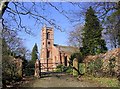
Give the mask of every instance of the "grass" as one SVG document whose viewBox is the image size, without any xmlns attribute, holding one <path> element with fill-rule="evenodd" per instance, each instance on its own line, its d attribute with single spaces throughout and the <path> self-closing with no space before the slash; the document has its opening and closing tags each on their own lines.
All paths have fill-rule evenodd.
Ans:
<svg viewBox="0 0 120 89">
<path fill-rule="evenodd" d="M 115 78 L 95 78 L 93 79 L 99 82 L 99 83 L 106 86 L 107 87 L 118 87 L 118 85 L 119 81 Z"/>
<path fill-rule="evenodd" d="M 92 82 L 96 82 L 100 84 L 105 86 L 106 87 L 120 87 L 119 82 L 116 78 L 108 78 L 104 77 L 96 78 L 92 76 L 89 77 L 85 76 L 84 77 L 84 78 L 90 80 Z"/>
</svg>

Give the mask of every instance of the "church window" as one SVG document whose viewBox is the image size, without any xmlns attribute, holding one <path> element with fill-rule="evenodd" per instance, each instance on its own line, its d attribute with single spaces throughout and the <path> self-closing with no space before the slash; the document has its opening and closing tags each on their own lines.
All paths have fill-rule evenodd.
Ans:
<svg viewBox="0 0 120 89">
<path fill-rule="evenodd" d="M 50 33 L 48 31 L 47 35 L 47 39 L 50 39 Z"/>
<path fill-rule="evenodd" d="M 65 56 L 64 59 L 64 65 L 67 66 L 67 56 Z"/>
<path fill-rule="evenodd" d="M 47 51 L 47 58 L 50 58 L 50 51 Z"/>
<path fill-rule="evenodd" d="M 50 42 L 48 42 L 48 48 L 50 46 Z"/>
<path fill-rule="evenodd" d="M 50 42 L 47 43 L 50 45 Z"/>
</svg>

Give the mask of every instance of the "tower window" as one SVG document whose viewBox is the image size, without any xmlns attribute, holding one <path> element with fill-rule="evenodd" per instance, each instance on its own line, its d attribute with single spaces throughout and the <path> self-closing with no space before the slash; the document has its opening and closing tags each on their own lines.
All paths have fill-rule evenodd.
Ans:
<svg viewBox="0 0 120 89">
<path fill-rule="evenodd" d="M 44 46 L 44 41 L 43 44 Z"/>
<path fill-rule="evenodd" d="M 50 33 L 48 31 L 47 35 L 47 39 L 50 39 Z"/>
<path fill-rule="evenodd" d="M 50 42 L 47 43 L 50 45 Z"/>
<path fill-rule="evenodd" d="M 48 42 L 48 48 L 50 46 L 50 42 Z"/>
<path fill-rule="evenodd" d="M 47 58 L 50 58 L 50 51 L 47 51 Z"/>
</svg>

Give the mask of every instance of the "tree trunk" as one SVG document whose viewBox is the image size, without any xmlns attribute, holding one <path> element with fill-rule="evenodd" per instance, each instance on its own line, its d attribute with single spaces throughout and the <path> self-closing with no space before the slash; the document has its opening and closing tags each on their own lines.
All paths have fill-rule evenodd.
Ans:
<svg viewBox="0 0 120 89">
<path fill-rule="evenodd" d="M 6 1 L 8 0 L 4 0 L 0 2 L 1 3 L 0 6 L 0 19 L 2 19 L 2 17 L 9 3 L 9 2 Z"/>
</svg>

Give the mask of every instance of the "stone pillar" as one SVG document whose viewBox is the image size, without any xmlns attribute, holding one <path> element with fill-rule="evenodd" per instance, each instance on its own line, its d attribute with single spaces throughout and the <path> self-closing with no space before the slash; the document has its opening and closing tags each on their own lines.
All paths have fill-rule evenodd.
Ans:
<svg viewBox="0 0 120 89">
<path fill-rule="evenodd" d="M 21 58 L 18 62 L 19 62 L 18 70 L 18 74 L 22 79 L 23 74 L 23 70 L 22 65 L 23 67 L 23 62 Z"/>
<path fill-rule="evenodd" d="M 23 65 L 22 62 L 23 64 L 23 62 L 21 58 L 19 57 L 17 57 L 13 59 L 13 63 L 15 64 L 16 68 L 15 76 L 17 76 L 20 80 L 23 76 L 23 67 L 22 69 Z"/>
<path fill-rule="evenodd" d="M 35 63 L 35 71 L 34 76 L 38 78 L 40 78 L 40 72 L 41 74 L 40 65 L 40 61 L 37 59 Z"/>
<path fill-rule="evenodd" d="M 77 76 L 78 74 L 78 70 L 79 72 L 78 67 L 78 59 L 75 58 L 73 61 L 73 76 Z"/>
</svg>

